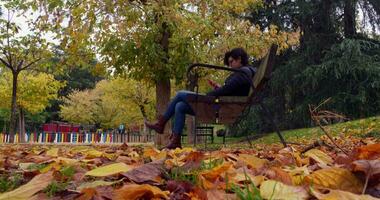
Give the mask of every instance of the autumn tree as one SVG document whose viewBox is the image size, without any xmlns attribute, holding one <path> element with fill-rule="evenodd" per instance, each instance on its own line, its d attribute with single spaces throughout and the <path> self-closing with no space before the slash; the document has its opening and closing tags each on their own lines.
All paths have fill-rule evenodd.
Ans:
<svg viewBox="0 0 380 200">
<path fill-rule="evenodd" d="M 217 0 L 209 1 L 172 0 L 156 1 L 105 1 L 89 0 L 87 1 L 66 1 L 54 2 L 36 1 L 30 2 L 33 6 L 38 7 L 43 15 L 40 20 L 41 27 L 51 27 L 51 31 L 58 32 L 57 36 L 68 51 L 76 51 L 82 47 L 91 46 L 100 56 L 100 61 L 113 69 L 116 73 L 125 74 L 136 79 L 149 81 L 155 85 L 157 98 L 156 97 L 157 114 L 163 113 L 169 101 L 172 81 L 179 82 L 183 80 L 186 67 L 192 62 L 204 62 L 216 64 L 221 64 L 223 53 L 233 47 L 241 46 L 247 49 L 250 54 L 256 57 L 261 57 L 271 43 L 278 43 L 281 51 L 289 46 L 289 34 L 278 31 L 274 25 L 263 31 L 240 17 L 246 15 L 246 8 L 256 8 L 262 5 L 261 0 L 248 0 L 226 1 Z M 169 135 L 157 136 L 156 144 L 163 144 Z"/>
<path fill-rule="evenodd" d="M 44 73 L 39 73 L 27 71 L 23 71 L 19 73 L 18 82 L 18 88 L 17 105 L 19 112 L 19 130 L 22 135 L 25 131 L 25 112 L 32 114 L 36 114 L 41 112 L 50 104 L 51 100 L 56 99 L 58 94 L 58 90 L 64 86 L 64 82 L 60 82 L 54 79 L 53 75 L 51 75 Z M 5 72 L 0 79 L 0 98 L 2 101 L 0 107 L 4 109 L 9 109 L 11 104 L 12 94 L 12 72 Z M 20 139 L 24 139 L 23 137 Z"/>
<path fill-rule="evenodd" d="M 105 128 L 112 128 L 116 127 L 120 124 L 124 124 L 127 126 L 138 125 L 143 123 L 143 118 L 152 113 L 153 109 L 152 105 L 153 101 L 153 94 L 151 89 L 141 82 L 118 77 L 110 80 L 103 80 L 97 83 L 96 87 L 91 90 L 75 91 L 66 98 L 64 98 L 64 105 L 61 106 L 61 111 L 60 116 L 65 120 L 76 123 L 89 124 L 97 124 Z"/>
<path fill-rule="evenodd" d="M 11 5 L 5 5 L 7 9 L 6 19 L 0 19 L 0 66 L 4 67 L 12 73 L 12 83 L 11 110 L 9 130 L 10 136 L 10 141 L 13 142 L 13 140 L 16 128 L 17 118 L 17 102 L 18 80 L 20 72 L 40 65 L 40 61 L 49 56 L 48 48 L 48 44 L 38 32 L 34 32 L 24 35 L 19 33 L 20 27 L 14 22 L 12 18 L 15 13 L 13 11 Z"/>
</svg>

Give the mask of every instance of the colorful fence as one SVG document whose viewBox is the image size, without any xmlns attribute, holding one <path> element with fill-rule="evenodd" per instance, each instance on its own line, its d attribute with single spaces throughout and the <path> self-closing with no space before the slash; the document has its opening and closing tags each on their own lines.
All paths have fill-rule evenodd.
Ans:
<svg viewBox="0 0 380 200">
<path fill-rule="evenodd" d="M 95 143 L 125 143 L 123 142 L 131 143 L 135 143 L 152 142 L 154 138 L 153 135 L 147 134 L 149 135 L 144 135 L 137 133 L 130 133 L 122 134 L 113 132 L 95 133 L 47 133 L 41 132 L 43 133 L 25 133 L 24 137 L 26 143 L 82 143 L 86 144 Z M 0 143 L 9 143 L 9 138 L 10 140 L 9 134 L 0 133 Z M 20 143 L 20 134 L 16 133 L 14 137 L 14 143 Z"/>
</svg>

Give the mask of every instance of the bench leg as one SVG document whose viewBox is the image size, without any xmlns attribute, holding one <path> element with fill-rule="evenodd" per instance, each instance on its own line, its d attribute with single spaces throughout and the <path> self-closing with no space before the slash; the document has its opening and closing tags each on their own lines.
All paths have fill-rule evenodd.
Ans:
<svg viewBox="0 0 380 200">
<path fill-rule="evenodd" d="M 287 146 L 286 142 L 279 130 L 269 110 L 261 100 L 260 105 L 268 119 L 269 119 L 273 127 L 274 127 L 276 132 L 279 137 L 281 142 L 284 146 L 284 147 L 288 147 Z"/>
</svg>

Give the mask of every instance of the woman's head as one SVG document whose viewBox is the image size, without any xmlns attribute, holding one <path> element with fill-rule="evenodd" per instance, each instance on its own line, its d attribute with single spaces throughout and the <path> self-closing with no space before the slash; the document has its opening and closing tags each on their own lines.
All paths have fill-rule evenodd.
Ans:
<svg viewBox="0 0 380 200">
<path fill-rule="evenodd" d="M 226 52 L 224 58 L 224 64 L 233 68 L 239 68 L 239 67 L 248 65 L 248 55 L 244 49 L 242 48 L 235 48 L 230 51 Z"/>
</svg>

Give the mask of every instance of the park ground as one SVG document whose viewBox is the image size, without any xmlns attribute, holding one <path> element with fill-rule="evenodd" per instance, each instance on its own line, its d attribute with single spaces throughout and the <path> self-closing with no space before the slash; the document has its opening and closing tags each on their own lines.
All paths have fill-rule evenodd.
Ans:
<svg viewBox="0 0 380 200">
<path fill-rule="evenodd" d="M 188 144 L 184 149 L 169 150 L 159 150 L 150 145 L 69 145 L 57 145 L 5 144 L 0 146 L 0 165 L 1 169 L 0 186 L 0 199 L 166 199 L 333 199 L 375 199 L 380 196 L 379 170 L 380 166 L 380 129 L 379 116 L 337 124 L 327 127 L 328 134 L 332 136 L 333 142 L 318 127 L 306 129 L 283 131 L 286 140 L 291 143 L 289 148 L 283 148 L 274 132 L 251 142 L 252 148 L 244 137 L 236 138 L 227 138 L 226 145 L 222 144 L 221 138 L 216 138 L 214 144 L 208 144 L 207 149 L 202 143 L 195 148 Z"/>
</svg>

